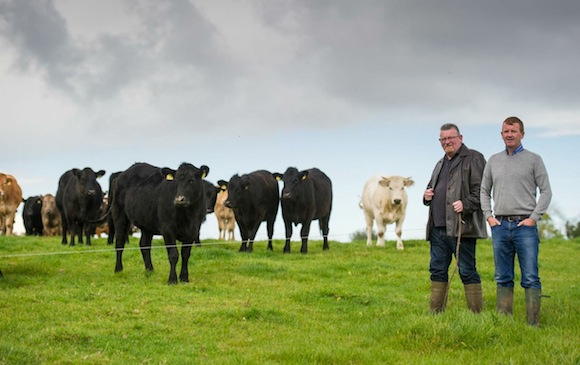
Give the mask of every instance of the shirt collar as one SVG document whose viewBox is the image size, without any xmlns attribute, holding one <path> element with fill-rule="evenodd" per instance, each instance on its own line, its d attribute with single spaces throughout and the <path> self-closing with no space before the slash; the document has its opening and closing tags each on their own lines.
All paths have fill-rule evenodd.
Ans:
<svg viewBox="0 0 580 365">
<path fill-rule="evenodd" d="M 518 153 L 523 151 L 524 149 L 523 144 L 520 144 L 514 151 L 512 155 L 516 155 Z M 506 147 L 506 152 L 509 156 L 509 153 Z"/>
</svg>

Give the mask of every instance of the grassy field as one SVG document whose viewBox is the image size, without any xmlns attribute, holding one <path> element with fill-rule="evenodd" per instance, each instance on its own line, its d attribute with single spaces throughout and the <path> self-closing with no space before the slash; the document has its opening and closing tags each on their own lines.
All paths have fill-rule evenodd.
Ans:
<svg viewBox="0 0 580 365">
<path fill-rule="evenodd" d="M 540 273 L 547 298 L 542 301 L 541 328 L 526 326 L 523 289 L 516 287 L 513 317 L 496 315 L 495 310 L 495 285 L 493 281 L 493 258 L 489 241 L 482 241 L 478 248 L 478 262 L 484 290 L 484 311 L 476 316 L 466 309 L 462 285 L 456 274 L 452 284 L 447 311 L 441 315 L 430 315 L 428 308 L 430 282 L 428 270 L 429 246 L 425 241 L 405 241 L 405 251 L 397 251 L 393 241 L 386 248 L 367 247 L 363 242 L 345 243 L 330 242 L 330 251 L 322 252 L 322 241 L 311 242 L 308 255 L 299 254 L 299 243 L 294 243 L 292 254 L 282 254 L 283 241 L 275 241 L 274 252 L 266 252 L 266 242 L 255 243 L 253 254 L 237 253 L 239 243 L 206 242 L 194 249 L 189 267 L 191 282 L 170 286 L 166 284 L 168 273 L 167 253 L 158 240 L 152 253 L 155 271 L 146 274 L 135 238 L 124 254 L 124 273 L 114 274 L 115 252 L 105 239 L 95 240 L 93 246 L 63 247 L 57 238 L 0 237 L 0 268 L 5 276 L 0 279 L 0 364 L 580 364 L 580 241 L 551 240 L 541 243 Z"/>
</svg>

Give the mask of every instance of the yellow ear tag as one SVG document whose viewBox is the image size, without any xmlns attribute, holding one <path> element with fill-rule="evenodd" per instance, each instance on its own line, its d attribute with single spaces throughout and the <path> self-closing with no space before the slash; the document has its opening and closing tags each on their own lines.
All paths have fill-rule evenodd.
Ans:
<svg viewBox="0 0 580 365">
<path fill-rule="evenodd" d="M 227 186 L 225 185 L 223 185 L 219 188 L 224 191 L 227 189 Z"/>
<path fill-rule="evenodd" d="M 305 174 L 302 178 L 302 180 L 305 180 L 306 178 Z"/>
<path fill-rule="evenodd" d="M 203 171 L 202 178 L 202 179 L 206 177 L 208 175 L 204 172 Z"/>
<path fill-rule="evenodd" d="M 10 186 L 11 185 L 11 181 L 8 181 L 7 185 Z"/>
<path fill-rule="evenodd" d="M 166 180 L 168 181 L 172 181 L 174 178 L 172 174 L 167 174 L 166 176 Z"/>
<path fill-rule="evenodd" d="M 279 181 L 281 181 L 281 177 L 280 176 L 276 176 L 276 180 Z"/>
</svg>

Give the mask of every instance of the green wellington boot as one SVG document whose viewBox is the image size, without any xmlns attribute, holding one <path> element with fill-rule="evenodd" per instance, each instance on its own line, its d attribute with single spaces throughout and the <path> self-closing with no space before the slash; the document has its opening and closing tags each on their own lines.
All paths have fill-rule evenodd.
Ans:
<svg viewBox="0 0 580 365">
<path fill-rule="evenodd" d="M 514 287 L 503 287 L 497 286 L 497 298 L 496 309 L 498 313 L 511 315 L 513 312 L 513 305 Z"/>
<path fill-rule="evenodd" d="M 525 294 L 526 310 L 527 320 L 528 324 L 532 326 L 539 326 L 540 317 L 541 297 L 541 289 L 531 288 L 525 288 Z"/>
<path fill-rule="evenodd" d="M 464 289 L 466 298 L 467 305 L 470 310 L 475 313 L 480 313 L 482 310 L 483 304 L 482 287 L 481 283 L 476 283 L 474 284 L 470 284 L 464 285 Z"/>
<path fill-rule="evenodd" d="M 430 307 L 431 313 L 440 313 L 445 310 L 448 284 L 447 282 L 436 282 L 432 281 L 431 284 Z"/>
</svg>

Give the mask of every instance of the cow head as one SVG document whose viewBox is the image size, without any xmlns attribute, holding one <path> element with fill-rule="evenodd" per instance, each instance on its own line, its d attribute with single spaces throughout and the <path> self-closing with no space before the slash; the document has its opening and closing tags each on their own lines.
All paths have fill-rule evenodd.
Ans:
<svg viewBox="0 0 580 365">
<path fill-rule="evenodd" d="M 228 197 L 224 204 L 226 207 L 234 209 L 239 207 L 244 200 L 247 191 L 250 190 L 251 185 L 249 179 L 246 175 L 240 176 L 236 173 L 230 180 L 227 184 L 219 184 L 222 185 L 226 185 L 228 192 Z"/>
<path fill-rule="evenodd" d="M 220 187 L 214 185 L 208 181 L 204 180 L 203 179 L 204 186 L 204 190 L 206 202 L 206 213 L 209 214 L 214 212 L 214 209 L 218 194 L 222 191 Z"/>
<path fill-rule="evenodd" d="M 5 191 L 8 191 L 10 187 L 13 183 L 11 175 L 7 175 L 0 173 L 0 199 L 4 201 L 5 195 Z"/>
<path fill-rule="evenodd" d="M 299 198 L 304 188 L 304 184 L 307 183 L 308 175 L 308 171 L 299 171 L 293 167 L 289 167 L 284 174 L 276 173 L 273 174 L 278 181 L 282 180 L 284 183 L 284 185 L 281 198 L 284 200 L 294 200 Z"/>
<path fill-rule="evenodd" d="M 205 200 L 203 195 L 205 194 L 203 180 L 209 173 L 209 167 L 203 165 L 199 168 L 196 167 L 188 163 L 182 163 L 177 171 L 167 168 L 163 168 L 162 172 L 166 179 L 176 185 L 176 194 L 174 200 L 174 205 L 186 207 L 198 201 L 200 198 Z"/>
<path fill-rule="evenodd" d="M 53 214 L 57 213 L 56 202 L 55 197 L 51 194 L 47 194 L 43 196 L 42 201 L 42 212 L 44 212 L 48 214 Z"/>
<path fill-rule="evenodd" d="M 405 187 L 413 186 L 414 182 L 410 177 L 405 178 L 398 176 L 392 176 L 390 177 L 384 177 L 379 181 L 379 185 L 383 187 L 387 190 L 389 198 L 390 205 L 397 205 L 406 204 L 407 197 Z"/>
<path fill-rule="evenodd" d="M 105 174 L 105 170 L 100 170 L 96 172 L 90 168 L 87 167 L 82 170 L 76 169 L 76 168 L 72 170 L 73 175 L 78 179 L 79 185 L 77 185 L 78 192 L 83 196 L 98 196 L 99 201 L 102 196 L 102 191 L 97 179 L 101 177 Z"/>
</svg>

